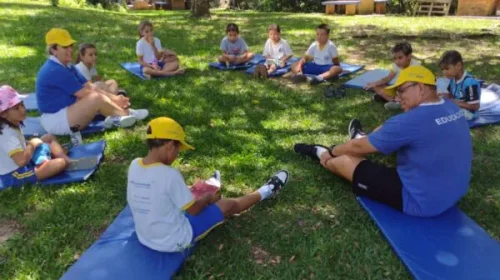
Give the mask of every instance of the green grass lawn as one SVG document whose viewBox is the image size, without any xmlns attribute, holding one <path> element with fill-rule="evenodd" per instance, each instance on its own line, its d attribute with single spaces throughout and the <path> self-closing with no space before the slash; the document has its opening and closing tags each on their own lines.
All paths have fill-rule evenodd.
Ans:
<svg viewBox="0 0 500 280">
<path fill-rule="evenodd" d="M 155 11 L 123 13 L 86 9 L 52 8 L 47 4 L 35 1 L 0 1 L 0 81 L 24 92 L 32 92 L 37 71 L 45 61 L 44 35 L 52 27 L 66 27 L 78 42 L 95 42 L 99 52 L 98 69 L 101 75 L 117 80 L 132 95 L 134 107 L 148 107 L 152 117 L 170 116 L 183 124 L 196 151 L 183 153 L 175 164 L 183 173 L 188 184 L 198 177 L 208 177 L 215 168 L 222 171 L 224 196 L 236 196 L 255 189 L 274 171 L 285 168 L 291 172 L 291 180 L 277 200 L 263 203 L 219 227 L 202 242 L 179 275 L 179 279 L 278 279 L 407 279 L 411 276 L 393 252 L 372 221 L 355 200 L 348 183 L 330 174 L 312 161 L 305 161 L 292 152 L 293 143 L 301 141 L 332 145 L 346 140 L 346 126 L 351 118 L 358 116 L 369 130 L 392 115 L 379 104 L 372 103 L 368 94 L 352 90 L 345 99 L 324 99 L 322 86 L 293 86 L 282 80 L 257 81 L 244 73 L 215 71 L 207 68 L 207 63 L 215 60 L 227 22 L 237 22 L 252 51 L 261 52 L 266 39 L 268 23 L 280 23 L 283 37 L 289 41 L 295 54 L 302 54 L 314 38 L 314 27 L 324 21 L 332 26 L 332 40 L 337 44 L 343 61 L 366 64 L 367 69 L 390 67 L 389 49 L 397 40 L 408 39 L 412 43 L 415 55 L 437 73 L 436 61 L 444 50 L 455 49 L 461 51 L 471 72 L 488 82 L 500 82 L 499 33 L 500 21 L 479 19 L 443 18 L 411 18 L 392 16 L 362 17 L 334 17 L 321 14 L 298 14 L 215 11 L 211 19 L 193 20 L 186 11 Z M 130 160 L 145 155 L 145 122 L 130 130 L 116 130 L 93 136 L 85 141 L 107 139 L 106 159 L 96 174 L 85 183 L 41 188 L 37 186 L 0 191 L 0 223 L 17 222 L 19 232 L 0 247 L 0 256 L 7 258 L 0 266 L 0 279 L 57 279 L 97 238 L 126 204 L 126 172 Z M 470 191 L 460 204 L 461 208 L 498 240 L 500 236 L 500 127 L 487 127 L 472 131 L 475 157 Z M 147 18 L 154 22 L 156 35 L 163 45 L 176 51 L 188 70 L 185 76 L 153 81 L 142 81 L 122 70 L 118 62 L 134 60 L 138 22 Z M 394 164 L 394 158 L 374 156 L 376 160 Z M 483 35 L 484 29 L 493 30 L 496 36 Z"/>
</svg>

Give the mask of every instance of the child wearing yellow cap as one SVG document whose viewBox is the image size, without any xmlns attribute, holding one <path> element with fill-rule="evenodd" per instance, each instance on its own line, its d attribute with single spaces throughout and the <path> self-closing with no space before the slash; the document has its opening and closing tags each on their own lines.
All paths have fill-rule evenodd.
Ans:
<svg viewBox="0 0 500 280">
<path fill-rule="evenodd" d="M 261 201 L 275 196 L 285 185 L 288 179 L 288 171 L 282 170 L 277 172 L 262 186 L 256 191 L 242 197 L 222 200 L 220 192 L 207 194 L 195 200 L 193 195 L 187 186 L 181 173 L 176 169 L 171 167 L 181 150 L 193 150 L 194 148 L 185 141 L 185 133 L 183 129 L 174 119 L 162 117 L 153 120 L 148 124 L 147 137 L 148 154 L 143 158 L 138 158 L 132 161 L 128 171 L 127 200 L 132 212 L 138 239 L 144 245 L 154 250 L 164 252 L 175 252 L 184 250 L 194 244 L 203 237 L 213 228 L 223 222 L 225 218 L 242 212 Z M 220 175 L 217 171 L 216 175 L 209 180 L 220 184 Z"/>
</svg>

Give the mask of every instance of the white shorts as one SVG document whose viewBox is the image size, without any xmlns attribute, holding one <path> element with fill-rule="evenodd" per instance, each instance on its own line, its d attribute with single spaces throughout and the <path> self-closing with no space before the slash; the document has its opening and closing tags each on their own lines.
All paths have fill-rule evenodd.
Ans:
<svg viewBox="0 0 500 280">
<path fill-rule="evenodd" d="M 50 113 L 45 113 L 41 115 L 41 123 L 43 127 L 48 133 L 56 135 L 67 135 L 71 132 L 69 123 L 67 115 L 67 111 L 68 107 L 66 107 L 55 113 L 49 114 Z"/>
</svg>

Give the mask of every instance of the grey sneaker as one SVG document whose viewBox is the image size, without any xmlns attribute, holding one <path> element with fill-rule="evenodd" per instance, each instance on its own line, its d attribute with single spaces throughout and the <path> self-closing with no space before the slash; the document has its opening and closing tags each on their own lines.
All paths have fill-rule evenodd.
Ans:
<svg viewBox="0 0 500 280">
<path fill-rule="evenodd" d="M 126 128 L 134 125 L 137 119 L 130 115 L 128 116 L 108 116 L 104 121 L 104 126 L 105 128 L 118 127 Z"/>
<path fill-rule="evenodd" d="M 391 101 L 390 101 L 386 103 L 385 102 L 384 107 L 388 110 L 401 110 L 401 106 L 399 102 Z"/>
</svg>

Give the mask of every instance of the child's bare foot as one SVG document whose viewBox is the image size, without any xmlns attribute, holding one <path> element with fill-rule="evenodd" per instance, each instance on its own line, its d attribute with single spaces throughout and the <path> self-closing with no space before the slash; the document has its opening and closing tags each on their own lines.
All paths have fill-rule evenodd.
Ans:
<svg viewBox="0 0 500 280">
<path fill-rule="evenodd" d="M 182 69 L 180 68 L 173 72 L 174 75 L 181 75 L 185 73 L 185 69 Z"/>
</svg>

